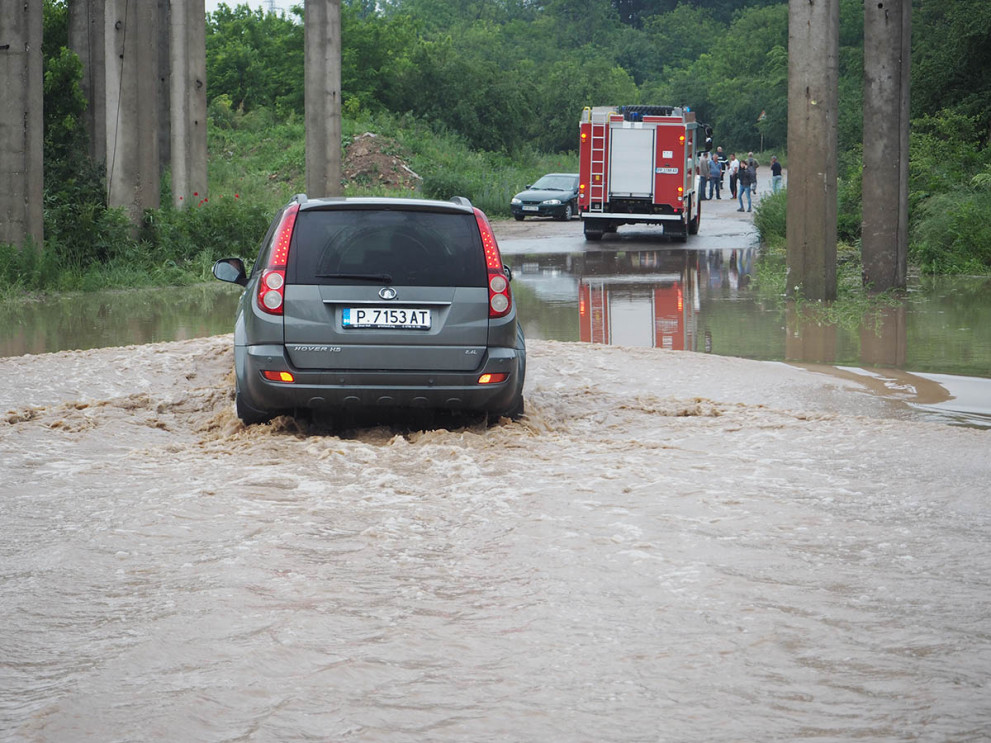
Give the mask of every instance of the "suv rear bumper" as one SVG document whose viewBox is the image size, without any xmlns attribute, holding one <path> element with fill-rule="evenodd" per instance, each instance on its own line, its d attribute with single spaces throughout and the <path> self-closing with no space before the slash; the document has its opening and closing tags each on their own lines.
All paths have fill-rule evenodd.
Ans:
<svg viewBox="0 0 991 743">
<path fill-rule="evenodd" d="M 253 407 L 268 413 L 306 408 L 311 409 L 394 407 L 500 412 L 509 408 L 518 392 L 521 351 L 514 348 L 489 348 L 478 367 L 470 372 L 374 370 L 300 370 L 291 364 L 283 346 L 277 345 L 235 346 L 235 367 L 239 388 Z M 263 371 L 289 371 L 296 381 L 288 383 L 270 381 L 262 376 Z M 504 373 L 509 375 L 504 382 L 480 385 L 477 380 L 485 373 Z"/>
</svg>

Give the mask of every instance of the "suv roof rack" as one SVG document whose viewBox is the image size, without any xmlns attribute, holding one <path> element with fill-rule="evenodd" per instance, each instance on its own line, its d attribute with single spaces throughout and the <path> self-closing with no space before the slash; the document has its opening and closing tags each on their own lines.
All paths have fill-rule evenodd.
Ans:
<svg viewBox="0 0 991 743">
<path fill-rule="evenodd" d="M 451 203 L 452 202 L 459 205 L 468 207 L 472 207 L 470 200 L 465 197 L 461 196 L 455 196 L 450 199 Z"/>
</svg>

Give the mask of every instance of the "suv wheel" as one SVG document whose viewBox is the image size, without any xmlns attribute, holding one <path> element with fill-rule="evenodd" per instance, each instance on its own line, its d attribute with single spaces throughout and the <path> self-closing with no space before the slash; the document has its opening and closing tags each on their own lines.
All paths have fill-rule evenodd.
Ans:
<svg viewBox="0 0 991 743">
<path fill-rule="evenodd" d="M 272 415 L 257 409 L 251 405 L 246 395 L 239 390 L 235 390 L 235 410 L 237 417 L 241 420 L 244 425 L 251 425 L 271 421 Z"/>
<path fill-rule="evenodd" d="M 526 373 L 526 353 L 525 338 L 522 326 L 517 325 L 517 348 L 519 361 L 517 371 L 518 386 L 515 395 L 506 410 L 494 412 L 492 417 L 496 420 L 500 417 L 506 417 L 512 420 L 518 420 L 525 413 L 525 406 L 523 392 Z"/>
</svg>

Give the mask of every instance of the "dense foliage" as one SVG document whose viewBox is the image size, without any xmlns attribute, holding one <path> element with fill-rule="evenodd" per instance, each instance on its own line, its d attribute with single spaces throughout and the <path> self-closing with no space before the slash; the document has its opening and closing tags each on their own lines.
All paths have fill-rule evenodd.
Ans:
<svg viewBox="0 0 991 743">
<path fill-rule="evenodd" d="M 346 139 L 368 128 L 393 138 L 422 177 L 424 194 L 464 193 L 495 215 L 505 214 L 510 193 L 544 170 L 574 168 L 577 122 L 583 106 L 632 103 L 688 104 L 716 131 L 716 143 L 729 150 L 786 154 L 788 11 L 783 0 L 342 0 L 342 81 Z M 101 164 L 87 161 L 79 61 L 68 49 L 67 0 L 45 0 L 45 251 L 40 255 L 0 245 L 0 277 L 9 288 L 80 288 L 109 281 L 156 283 L 202 278 L 212 258 L 225 251 L 249 254 L 270 210 L 303 184 L 303 2 L 287 15 L 222 4 L 207 20 L 211 200 L 179 213 L 166 206 L 150 214 L 137 233 L 121 213 L 106 208 Z M 991 266 L 991 169 L 986 152 L 991 129 L 991 19 L 982 0 L 916 0 L 913 23 L 911 176 L 911 260 L 925 270 L 987 272 Z M 859 0 L 840 0 L 840 238 L 854 248 L 859 240 L 863 9 Z"/>
<path fill-rule="evenodd" d="M 786 153 L 787 139 L 788 6 L 783 0 L 545 0 L 392 0 L 377 4 L 364 0 L 344 0 L 342 12 L 344 106 L 347 115 L 400 113 L 428 122 L 434 128 L 458 134 L 474 150 L 503 152 L 518 161 L 532 159 L 535 152 L 566 152 L 575 150 L 577 117 L 583 106 L 626 103 L 671 103 L 691 106 L 716 131 L 716 142 L 729 150 Z M 916 3 L 913 39 L 911 190 L 912 260 L 926 271 L 989 271 L 986 240 L 990 171 L 985 154 L 991 127 L 991 20 L 979 0 L 921 0 Z M 863 4 L 857 0 L 840 0 L 840 239 L 855 246 L 859 241 L 861 202 Z M 262 12 L 222 6 L 209 22 L 208 35 L 228 43 L 247 16 L 262 21 Z M 302 77 L 287 75 L 285 66 L 272 65 L 263 72 L 289 86 L 302 84 Z M 259 103 L 277 109 L 288 94 Z M 303 12 L 297 7 L 295 20 L 282 16 L 281 23 L 298 23 Z M 957 219 L 969 219 L 967 226 L 954 227 Z"/>
</svg>

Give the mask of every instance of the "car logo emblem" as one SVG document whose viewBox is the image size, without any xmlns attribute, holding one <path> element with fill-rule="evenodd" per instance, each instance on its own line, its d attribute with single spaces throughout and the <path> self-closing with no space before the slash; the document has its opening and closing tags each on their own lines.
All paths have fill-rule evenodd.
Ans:
<svg viewBox="0 0 991 743">
<path fill-rule="evenodd" d="M 385 287 L 380 289 L 378 293 L 381 298 L 385 300 L 392 300 L 397 297 L 397 293 L 395 289 L 390 287 Z"/>
</svg>

